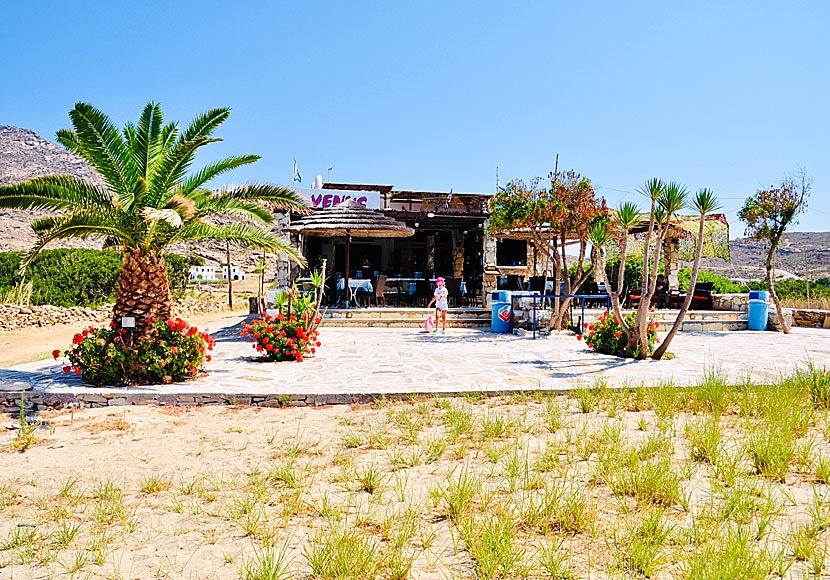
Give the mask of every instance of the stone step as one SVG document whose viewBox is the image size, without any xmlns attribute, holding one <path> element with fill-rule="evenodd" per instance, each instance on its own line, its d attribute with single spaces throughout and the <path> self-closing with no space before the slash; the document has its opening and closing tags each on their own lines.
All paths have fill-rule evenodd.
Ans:
<svg viewBox="0 0 830 580">
<path fill-rule="evenodd" d="M 384 327 L 407 328 L 422 328 L 425 317 L 420 319 L 397 319 L 376 317 L 378 318 L 339 318 L 323 319 L 322 327 Z M 491 319 L 473 318 L 461 318 L 457 317 L 453 318 L 447 317 L 447 328 L 489 328 L 491 323 Z"/>
<path fill-rule="evenodd" d="M 362 309 L 329 309 L 324 314 L 324 320 L 337 320 L 341 319 L 362 320 L 374 319 L 422 321 L 428 315 L 434 313 L 434 309 L 418 308 L 397 309 L 387 308 L 364 308 Z M 474 318 L 488 321 L 492 315 L 489 309 L 449 309 L 447 315 L 447 319 L 464 318 Z"/>
</svg>

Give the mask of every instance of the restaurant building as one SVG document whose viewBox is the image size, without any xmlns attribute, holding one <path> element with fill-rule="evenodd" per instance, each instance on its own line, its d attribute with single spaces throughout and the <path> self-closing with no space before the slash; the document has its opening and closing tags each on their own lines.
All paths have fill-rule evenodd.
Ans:
<svg viewBox="0 0 830 580">
<path fill-rule="evenodd" d="M 376 278 L 380 275 L 405 279 L 455 278 L 464 281 L 463 305 L 489 307 L 491 291 L 501 288 L 517 289 L 509 286 L 511 280 L 526 282 L 532 276 L 553 276 L 555 266 L 544 252 L 537 250 L 528 232 L 516 230 L 492 233 L 488 231 L 489 203 L 495 194 L 400 190 L 391 185 L 333 183 L 322 183 L 321 188 L 298 190 L 314 208 L 327 208 L 351 198 L 370 209 L 376 209 L 416 231 L 410 238 L 351 238 L 349 278 Z M 678 274 L 680 260 L 691 260 L 694 254 L 697 220 L 694 216 L 679 216 L 669 232 L 662 252 L 665 271 L 673 289 L 678 287 Z M 327 258 L 328 270 L 337 279 L 344 275 L 345 263 L 345 237 L 308 236 L 292 234 L 293 241 L 300 247 L 310 267 L 314 268 Z M 728 226 L 725 216 L 718 214 L 707 217 L 703 256 L 729 259 Z M 630 252 L 641 254 L 639 237 L 634 233 L 629 243 Z M 573 251 L 578 251 L 578 240 L 567 239 L 566 245 L 575 244 Z"/>
<path fill-rule="evenodd" d="M 376 209 L 416 230 L 414 236 L 402 238 L 353 238 L 350 247 L 350 278 L 386 276 L 393 278 L 432 278 L 439 276 L 463 280 L 466 292 L 463 297 L 466 305 L 489 305 L 488 292 L 497 287 L 498 279 L 494 274 L 485 274 L 486 266 L 497 265 L 497 241 L 487 233 L 488 205 L 493 194 L 398 190 L 391 185 L 324 183 L 320 189 L 299 190 L 314 208 L 326 208 L 351 198 L 371 209 Z M 337 278 L 342 276 L 345 265 L 345 240 L 337 237 L 298 236 L 297 240 L 311 268 L 327 259 L 330 271 Z M 501 256 L 511 264 L 526 264 L 526 255 L 510 245 L 510 256 Z M 525 249 L 526 243 L 519 240 L 519 244 Z"/>
</svg>

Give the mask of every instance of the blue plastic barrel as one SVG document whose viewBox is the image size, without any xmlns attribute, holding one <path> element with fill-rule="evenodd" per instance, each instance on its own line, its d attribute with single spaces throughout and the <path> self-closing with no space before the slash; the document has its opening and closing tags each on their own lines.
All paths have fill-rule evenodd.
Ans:
<svg viewBox="0 0 830 580">
<path fill-rule="evenodd" d="M 769 291 L 749 291 L 749 300 L 762 300 L 766 302 L 769 300 Z"/>
<path fill-rule="evenodd" d="M 767 329 L 768 317 L 768 305 L 767 300 L 759 299 L 749 299 L 748 316 L 748 326 L 749 330 L 763 331 Z"/>
<path fill-rule="evenodd" d="M 491 298 L 491 306 L 492 310 L 491 319 L 491 331 L 495 333 L 509 333 L 512 329 L 513 313 L 511 292 L 507 291 L 493 291 Z"/>
</svg>

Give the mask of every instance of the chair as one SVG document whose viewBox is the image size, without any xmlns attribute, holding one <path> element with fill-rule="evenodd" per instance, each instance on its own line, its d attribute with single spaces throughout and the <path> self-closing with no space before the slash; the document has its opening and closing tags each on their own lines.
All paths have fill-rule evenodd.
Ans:
<svg viewBox="0 0 830 580">
<path fill-rule="evenodd" d="M 507 278 L 506 290 L 511 291 L 524 291 L 522 277 L 517 275 L 508 275 Z"/>
<path fill-rule="evenodd" d="M 691 309 L 698 310 L 709 310 L 713 309 L 713 301 L 712 294 L 714 283 L 712 282 L 696 283 Z"/>
<path fill-rule="evenodd" d="M 458 307 L 460 304 L 462 299 L 461 288 L 461 279 L 451 277 L 445 279 L 445 286 L 448 292 L 448 300 L 454 307 Z"/>
<path fill-rule="evenodd" d="M 415 303 L 419 305 L 426 305 L 432 297 L 433 293 L 430 284 L 428 280 L 415 280 L 415 291 L 410 298 L 410 304 Z"/>
<path fill-rule="evenodd" d="M 386 298 L 385 296 L 387 275 L 379 275 L 373 283 L 374 292 L 369 297 L 369 304 L 374 298 L 375 306 L 379 306 L 379 301 L 383 301 L 384 305 L 386 305 Z"/>
</svg>

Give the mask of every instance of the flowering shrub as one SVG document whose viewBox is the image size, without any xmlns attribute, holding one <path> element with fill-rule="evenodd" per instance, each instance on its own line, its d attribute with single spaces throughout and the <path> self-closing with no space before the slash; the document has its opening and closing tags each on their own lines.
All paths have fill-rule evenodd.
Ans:
<svg viewBox="0 0 830 580">
<path fill-rule="evenodd" d="M 315 353 L 316 347 L 320 347 L 316 325 L 307 330 L 308 322 L 292 315 L 287 316 L 281 311 L 274 317 L 267 314 L 261 319 L 255 319 L 240 332 L 242 337 L 248 337 L 248 341 L 254 344 L 254 348 L 264 356 L 267 360 L 274 361 L 295 360 L 301 362 L 304 356 Z M 318 326 L 321 318 L 316 318 L 313 323 Z"/>
<path fill-rule="evenodd" d="M 588 347 L 600 353 L 623 356 L 627 344 L 628 336 L 624 331 L 615 314 L 606 311 L 596 323 L 583 325 L 586 331 L 584 338 Z M 659 341 L 657 334 L 658 323 L 650 319 L 647 326 L 647 332 L 648 356 L 653 353 L 655 346 Z M 630 326 L 634 324 L 635 313 L 633 312 L 625 316 L 626 323 Z M 577 335 L 578 340 L 583 340 L 583 335 Z"/>
<path fill-rule="evenodd" d="M 64 372 L 81 375 L 86 382 L 96 385 L 109 384 L 118 386 L 174 382 L 195 377 L 205 362 L 210 362 L 211 356 L 205 352 L 213 349 L 216 341 L 205 332 L 200 333 L 197 328 L 178 318 L 164 322 L 156 322 L 148 336 L 132 344 L 127 330 L 117 328 L 113 321 L 109 327 L 88 329 L 74 336 L 72 347 L 64 351 L 71 364 L 63 368 Z M 60 349 L 52 352 L 55 360 L 61 355 Z"/>
</svg>

